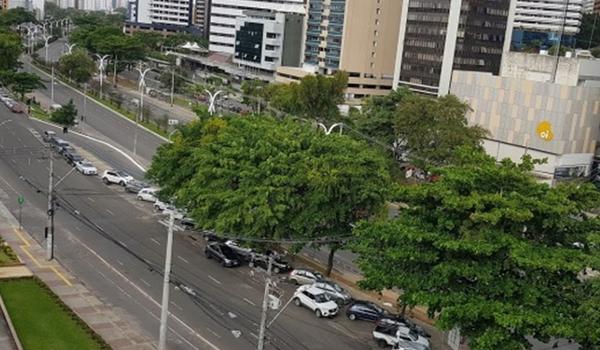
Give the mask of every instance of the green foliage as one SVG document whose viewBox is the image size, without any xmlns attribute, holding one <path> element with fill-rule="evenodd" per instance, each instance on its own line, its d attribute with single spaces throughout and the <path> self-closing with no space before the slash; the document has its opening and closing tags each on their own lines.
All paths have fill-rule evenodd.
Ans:
<svg viewBox="0 0 600 350">
<path fill-rule="evenodd" d="M 340 121 L 341 117 L 337 105 L 344 102 L 344 91 L 347 87 L 348 77 L 347 73 L 340 71 L 330 77 L 322 75 L 309 75 L 301 79 L 299 83 L 281 84 L 275 84 L 269 85 L 268 90 L 264 93 L 273 107 L 293 115 L 316 120 L 328 122 Z"/>
<path fill-rule="evenodd" d="M 260 98 L 264 98 L 269 83 L 259 80 L 244 80 L 241 85 L 241 90 L 244 96 L 243 99 L 243 103 L 248 104 L 253 104 L 257 101 L 251 97 Z"/>
<path fill-rule="evenodd" d="M 185 81 L 182 76 L 177 73 L 177 70 L 173 75 L 171 71 L 163 71 L 160 76 L 159 80 L 163 89 L 167 89 L 170 92 L 172 85 L 174 86 L 174 93 L 178 93 L 182 92 L 184 87 Z"/>
<path fill-rule="evenodd" d="M 73 126 L 78 113 L 76 109 L 72 99 L 68 103 L 52 113 L 50 119 L 54 122 L 67 127 Z"/>
<path fill-rule="evenodd" d="M 558 55 L 560 56 L 565 56 L 567 49 L 565 46 L 561 45 L 560 48 L 560 50 L 557 44 L 555 44 L 548 49 L 548 54 L 552 56 L 553 56 L 557 55 L 557 49 L 558 51 Z"/>
<path fill-rule="evenodd" d="M 378 290 L 395 287 L 403 291 L 401 303 L 409 306 L 424 305 L 442 329 L 460 328 L 474 350 L 507 350 L 528 348 L 526 335 L 547 341 L 551 337 L 571 338 L 583 344 L 595 344 L 588 349 L 598 349 L 600 323 L 597 314 L 600 289 L 598 278 L 582 282 L 579 274 L 587 268 L 600 269 L 599 244 L 600 221 L 585 214 L 600 201 L 600 194 L 589 184 L 564 184 L 553 188 L 536 182 L 529 172 L 534 163 L 527 157 L 520 166 L 505 159 L 499 164 L 482 152 L 462 149 L 455 164 L 436 171 L 441 176 L 436 182 L 401 188 L 395 199 L 407 204 L 408 209 L 402 210 L 397 218 L 386 221 L 360 223 L 355 231 L 356 239 L 352 249 L 359 254 L 358 263 L 365 278 L 361 283 L 363 287 Z M 578 249 L 576 242 L 585 246 Z"/>
<path fill-rule="evenodd" d="M 600 46 L 600 14 L 584 13 L 582 18 L 580 27 L 579 28 L 579 32 L 575 35 L 576 43 L 577 48 L 587 49 L 596 47 Z"/>
<path fill-rule="evenodd" d="M 25 94 L 31 92 L 36 89 L 41 88 L 44 86 L 41 81 L 40 77 L 35 74 L 27 72 L 15 72 L 17 73 L 12 73 L 8 79 L 8 84 L 12 90 L 20 94 L 22 101 Z"/>
<path fill-rule="evenodd" d="M 23 23 L 33 22 L 37 22 L 34 13 L 26 10 L 22 7 L 17 7 L 0 12 L 0 29 L 4 27 L 4 28 L 16 25 Z"/>
<path fill-rule="evenodd" d="M 21 40 L 17 33 L 5 32 L 0 31 L 0 71 L 8 71 L 17 69 L 19 65 L 18 59 L 22 51 Z"/>
<path fill-rule="evenodd" d="M 593 48 L 590 50 L 592 55 L 596 58 L 600 58 L 600 46 Z"/>
<path fill-rule="evenodd" d="M 347 236 L 350 232 L 350 224 L 377 213 L 382 208 L 389 179 L 384 157 L 363 143 L 345 136 L 321 134 L 307 125 L 288 119 L 280 121 L 264 116 L 222 119 L 204 117 L 181 128 L 173 143 L 160 146 L 147 175 L 161 185 L 161 197 L 175 198 L 177 203 L 187 208 L 200 225 L 222 233 L 267 238 L 314 238 Z"/>
<path fill-rule="evenodd" d="M 76 49 L 70 54 L 64 55 L 59 59 L 58 66 L 58 70 L 64 75 L 78 83 L 83 83 L 88 81 L 96 71 L 96 63 L 89 57 L 85 51 Z"/>
</svg>

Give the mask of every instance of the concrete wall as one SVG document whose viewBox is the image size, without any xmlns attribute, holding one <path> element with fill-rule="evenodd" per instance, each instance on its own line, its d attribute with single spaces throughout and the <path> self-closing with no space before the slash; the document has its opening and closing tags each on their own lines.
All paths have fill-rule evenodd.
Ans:
<svg viewBox="0 0 600 350">
<path fill-rule="evenodd" d="M 597 140 L 600 136 L 600 88 L 595 88 L 580 86 L 576 87 L 546 83 L 514 78 L 499 77 L 486 73 L 455 71 L 452 80 L 451 93 L 468 102 L 473 110 L 468 115 L 469 124 L 479 124 L 490 131 L 491 135 L 490 139 L 513 145 L 523 146 L 551 154 L 559 155 L 572 154 L 595 154 Z M 538 129 L 543 121 L 548 123 L 554 136 L 550 139 L 541 137 Z"/>
</svg>

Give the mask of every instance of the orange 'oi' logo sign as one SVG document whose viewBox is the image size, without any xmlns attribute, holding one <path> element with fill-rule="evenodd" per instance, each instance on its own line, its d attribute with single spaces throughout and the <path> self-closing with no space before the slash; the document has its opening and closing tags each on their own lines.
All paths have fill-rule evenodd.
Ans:
<svg viewBox="0 0 600 350">
<path fill-rule="evenodd" d="M 536 132 L 538 136 L 542 139 L 546 141 L 550 141 L 553 139 L 554 135 L 552 131 L 552 127 L 549 121 L 543 121 L 538 124 L 538 125 L 536 129 Z"/>
</svg>

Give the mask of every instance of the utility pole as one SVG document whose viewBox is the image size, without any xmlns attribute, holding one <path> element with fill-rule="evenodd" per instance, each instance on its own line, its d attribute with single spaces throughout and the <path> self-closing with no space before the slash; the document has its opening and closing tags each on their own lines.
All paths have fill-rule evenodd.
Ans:
<svg viewBox="0 0 600 350">
<path fill-rule="evenodd" d="M 83 109 L 83 113 L 81 118 L 82 126 L 83 128 L 83 123 L 86 117 L 87 111 L 87 83 L 88 82 L 84 83 L 84 92 Z"/>
<path fill-rule="evenodd" d="M 46 240 L 46 257 L 48 261 L 52 260 L 54 256 L 54 188 L 53 179 L 54 175 L 53 168 L 53 155 L 51 150 L 49 150 L 49 179 L 48 192 L 47 223 L 45 232 Z"/>
<path fill-rule="evenodd" d="M 258 350 L 264 350 L 264 340 L 265 336 L 268 307 L 269 298 L 271 281 L 272 267 L 273 257 L 269 254 L 268 261 L 267 274 L 264 292 L 263 298 L 261 318 L 259 334 L 258 343 Z"/>
<path fill-rule="evenodd" d="M 168 231 L 166 252 L 164 273 L 163 288 L 161 312 L 159 335 L 159 350 L 166 350 L 167 328 L 169 298 L 169 292 L 172 252 L 173 233 L 174 221 L 174 212 L 172 209 L 170 213 Z"/>
<path fill-rule="evenodd" d="M 175 74 L 175 70 L 176 69 L 172 68 L 171 81 L 170 102 L 170 106 L 173 107 L 174 99 L 174 92 Z"/>
<path fill-rule="evenodd" d="M 54 64 L 52 64 L 51 69 L 51 101 L 53 105 L 55 101 L 54 98 L 54 81 L 55 77 L 54 72 Z"/>
</svg>

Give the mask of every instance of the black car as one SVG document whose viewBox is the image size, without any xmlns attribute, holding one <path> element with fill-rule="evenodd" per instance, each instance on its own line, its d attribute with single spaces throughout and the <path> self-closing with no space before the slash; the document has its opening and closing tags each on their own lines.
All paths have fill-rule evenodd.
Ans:
<svg viewBox="0 0 600 350">
<path fill-rule="evenodd" d="M 375 322 L 389 315 L 384 309 L 373 303 L 368 301 L 358 300 L 354 300 L 348 307 L 346 311 L 347 317 L 351 320 L 363 320 Z"/>
<path fill-rule="evenodd" d="M 276 255 L 272 254 L 252 254 L 249 262 L 249 266 L 252 267 L 256 266 L 267 270 L 268 266 L 268 262 L 269 256 L 273 257 L 272 266 L 272 272 L 276 274 L 290 271 L 292 269 L 291 265 L 280 257 Z"/>
<path fill-rule="evenodd" d="M 385 326 L 392 325 L 401 324 L 405 325 L 413 331 L 420 335 L 424 337 L 431 338 L 431 334 L 426 331 L 425 329 L 418 325 L 408 318 L 401 315 L 387 314 L 380 319 L 375 322 L 379 326 Z"/>
<path fill-rule="evenodd" d="M 195 229 L 196 225 L 195 221 L 191 218 L 187 217 L 183 217 L 180 221 L 180 225 L 184 227 L 184 229 L 188 230 L 192 230 Z"/>
<path fill-rule="evenodd" d="M 57 147 L 57 151 L 59 154 L 64 156 L 67 153 L 77 152 L 76 151 L 72 146 L 68 145 L 59 146 Z"/>
<path fill-rule="evenodd" d="M 213 258 L 221 263 L 222 266 L 227 267 L 234 267 L 240 265 L 240 259 L 236 253 L 232 249 L 226 245 L 222 243 L 216 242 L 211 242 L 206 245 L 205 251 L 205 256 L 210 259 Z"/>
<path fill-rule="evenodd" d="M 133 180 L 126 183 L 125 190 L 126 192 L 133 193 L 137 194 L 141 189 L 145 188 L 150 187 L 149 185 L 141 181 L 135 180 Z"/>
<path fill-rule="evenodd" d="M 225 238 L 218 236 L 215 232 L 206 230 L 207 231 L 202 231 L 203 238 L 208 242 L 216 242 L 223 243 L 227 240 Z"/>
<path fill-rule="evenodd" d="M 75 152 L 67 152 L 63 154 L 63 155 L 67 162 L 68 163 L 72 165 L 76 165 L 74 164 L 81 161 L 85 159 L 80 155 Z"/>
</svg>

